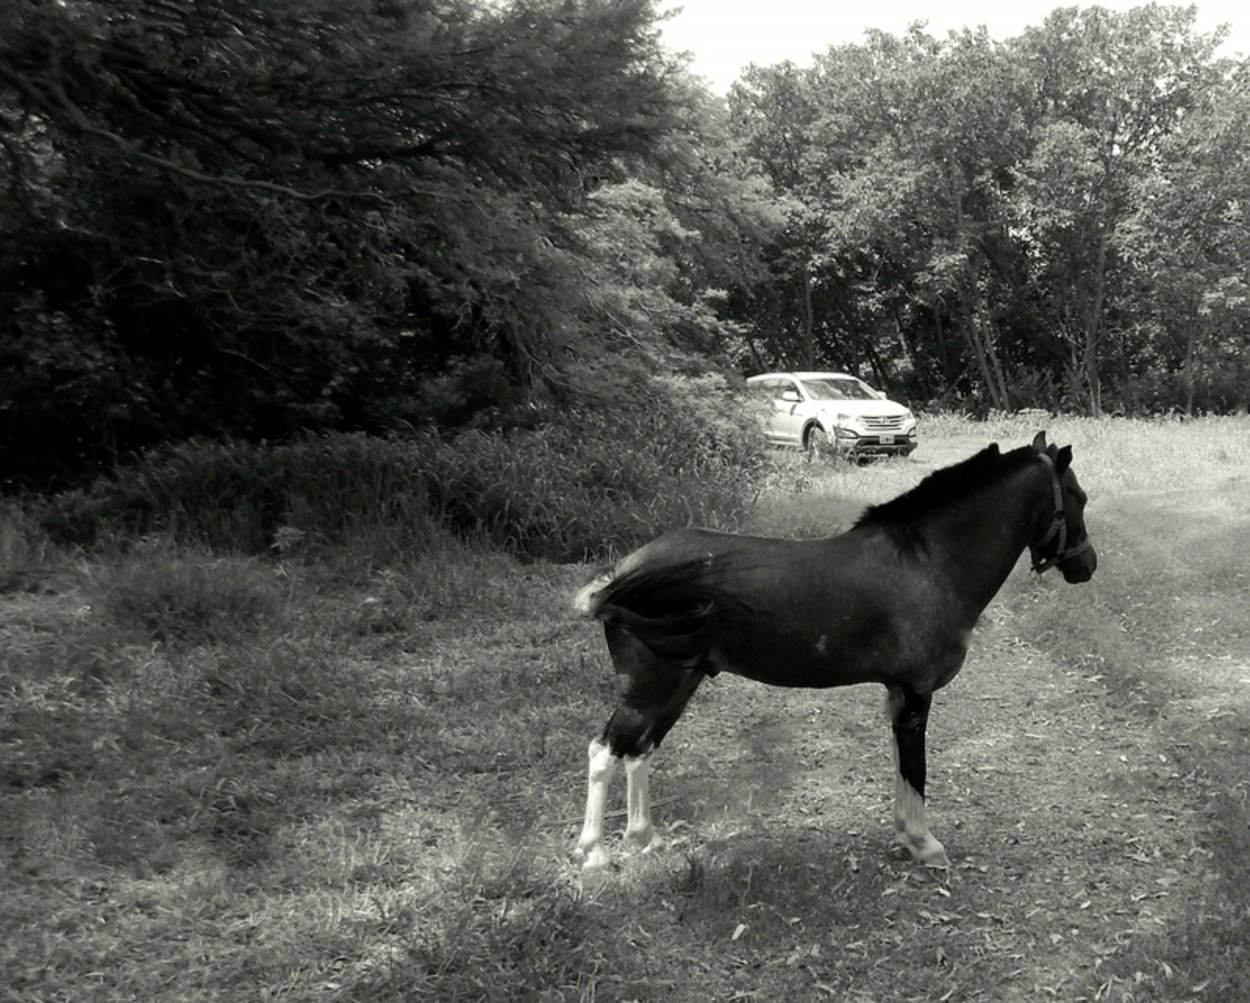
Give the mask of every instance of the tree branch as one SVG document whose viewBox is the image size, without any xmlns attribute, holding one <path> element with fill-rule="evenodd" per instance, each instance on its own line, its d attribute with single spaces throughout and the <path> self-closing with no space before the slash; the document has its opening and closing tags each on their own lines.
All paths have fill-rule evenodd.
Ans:
<svg viewBox="0 0 1250 1003">
<path fill-rule="evenodd" d="M 6 79 L 40 106 L 54 115 L 57 110 L 64 114 L 54 116 L 78 133 L 103 139 L 120 149 L 131 158 L 198 184 L 269 192 L 302 201 L 318 201 L 329 198 L 337 198 L 385 203 L 388 199 L 376 193 L 330 188 L 309 192 L 273 182 L 207 174 L 144 151 L 115 132 L 93 125 L 85 114 L 69 97 L 55 73 L 49 82 L 50 100 L 48 93 L 40 94 L 12 74 L 0 70 L 0 78 Z"/>
</svg>

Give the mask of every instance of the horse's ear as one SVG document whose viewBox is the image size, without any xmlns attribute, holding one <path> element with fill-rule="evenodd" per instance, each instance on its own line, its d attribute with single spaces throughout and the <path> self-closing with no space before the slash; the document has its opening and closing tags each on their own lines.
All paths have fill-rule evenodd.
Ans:
<svg viewBox="0 0 1250 1003">
<path fill-rule="evenodd" d="M 990 444 L 986 449 L 987 453 L 992 456 L 1000 456 L 1000 448 L 997 442 Z"/>
<path fill-rule="evenodd" d="M 1046 434 L 1045 431 L 1039 431 L 1036 435 L 1032 443 L 1032 447 L 1035 452 L 1041 453 L 1047 450 Z"/>
<path fill-rule="evenodd" d="M 1059 450 L 1055 458 L 1055 464 L 1056 472 L 1061 475 L 1069 468 L 1073 457 L 1072 447 L 1068 445 Z"/>
</svg>

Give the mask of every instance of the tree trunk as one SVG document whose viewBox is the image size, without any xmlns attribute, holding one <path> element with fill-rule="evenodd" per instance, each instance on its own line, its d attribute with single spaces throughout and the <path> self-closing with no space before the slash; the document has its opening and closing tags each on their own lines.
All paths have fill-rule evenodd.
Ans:
<svg viewBox="0 0 1250 1003">
<path fill-rule="evenodd" d="M 1104 232 L 1099 238 L 1096 262 L 1093 277 L 1093 287 L 1087 312 L 1082 327 L 1082 347 L 1083 351 L 1082 366 L 1084 380 L 1088 391 L 1089 414 L 1098 418 L 1102 413 L 1101 390 L 1098 360 L 1098 346 L 1102 325 L 1105 296 L 1108 238 Z"/>
<path fill-rule="evenodd" d="M 766 371 L 769 367 L 764 364 L 763 359 L 754 338 L 750 334 L 746 334 L 745 340 L 751 356 L 755 369 L 760 372 Z"/>
<path fill-rule="evenodd" d="M 1197 337 L 1197 324 L 1191 321 L 1185 327 L 1185 351 L 1182 368 L 1182 385 L 1184 396 L 1184 408 L 1186 416 L 1192 416 L 1195 396 L 1196 377 Z"/>
<path fill-rule="evenodd" d="M 1084 373 L 1089 395 L 1089 410 L 1091 416 L 1098 417 L 1102 415 L 1101 385 L 1097 353 L 1097 339 L 1095 338 L 1087 342 L 1084 359 Z"/>
<path fill-rule="evenodd" d="M 981 327 L 968 300 L 961 297 L 961 311 L 963 315 L 965 336 L 974 356 L 985 388 L 993 408 L 1004 411 L 1009 409 L 1009 401 L 1005 379 L 997 352 L 991 337 Z"/>
<path fill-rule="evenodd" d="M 809 370 L 815 369 L 814 321 L 813 312 L 811 274 L 810 263 L 805 263 L 803 270 L 803 335 L 804 339 L 803 348 L 805 368 Z"/>
<path fill-rule="evenodd" d="M 869 367 L 873 374 L 873 385 L 879 389 L 887 385 L 888 381 L 887 367 L 874 346 L 869 340 L 864 347 Z"/>
</svg>

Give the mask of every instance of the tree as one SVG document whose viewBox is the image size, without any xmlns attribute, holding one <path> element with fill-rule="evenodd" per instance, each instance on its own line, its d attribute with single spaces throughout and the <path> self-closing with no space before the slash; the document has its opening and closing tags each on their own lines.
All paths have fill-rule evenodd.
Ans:
<svg viewBox="0 0 1250 1003">
<path fill-rule="evenodd" d="M 931 374 L 934 394 L 958 378 L 968 358 L 993 403 L 1006 407 L 1007 389 L 1001 357 L 998 311 L 998 288 L 1011 279 L 1000 188 L 1008 179 L 1020 132 L 1011 68 L 985 34 L 967 32 L 940 42 L 914 26 L 902 39 L 872 31 L 864 44 L 830 48 L 806 75 L 784 66 L 781 73 L 747 75 L 754 89 L 737 88 L 739 133 L 775 181 L 798 199 L 791 254 L 777 253 L 776 260 L 802 276 L 807 355 L 822 354 L 888 383 L 906 373 L 916 382 Z"/>
<path fill-rule="evenodd" d="M 807 182 L 807 162 L 811 144 L 810 129 L 818 114 L 810 95 L 809 73 L 786 61 L 771 67 L 748 66 L 742 78 L 732 85 L 729 97 L 729 127 L 742 157 L 769 182 L 779 197 L 775 205 L 780 218 L 766 255 L 766 270 L 749 290 L 739 289 L 735 309 L 746 318 L 747 327 L 768 333 L 762 338 L 747 336 L 753 368 L 791 364 L 796 368 L 814 369 L 818 353 L 817 312 L 814 303 L 813 264 L 817 251 L 815 223 L 802 196 Z"/>
<path fill-rule="evenodd" d="M 678 69 L 659 48 L 650 0 L 524 0 L 487 6 L 463 0 L 113 0 L 19 1 L 0 10 L 0 135 L 7 175 L 0 198 L 0 299 L 7 372 L 0 440 L 20 455 L 32 421 L 55 437 L 71 464 L 107 461 L 129 448 L 186 434 L 282 435 L 303 427 L 382 427 L 425 413 L 408 405 L 451 359 L 484 352 L 502 361 L 514 383 L 559 382 L 561 363 L 583 338 L 579 258 L 585 251 L 567 217 L 599 174 L 647 162 L 681 119 Z M 63 386 L 71 399 L 48 404 L 46 388 Z M 37 468 L 48 451 L 27 451 L 25 461 Z"/>
<path fill-rule="evenodd" d="M 947 381 L 956 378 L 965 358 L 974 366 L 982 388 L 994 406 L 1007 407 L 1009 390 L 1003 362 L 1002 305 L 1010 302 L 1014 268 L 1001 207 L 1011 165 L 1021 142 L 1015 71 L 984 31 L 953 34 L 941 42 L 914 26 L 902 39 L 872 32 L 866 45 L 855 50 L 831 50 L 820 63 L 825 72 L 821 96 L 839 110 L 822 124 L 817 190 L 826 209 L 830 253 L 872 261 L 884 310 L 914 366 L 917 357 L 936 365 Z M 942 347 L 946 330 L 963 342 L 964 352 L 956 355 Z"/>
<path fill-rule="evenodd" d="M 727 131 L 723 104 L 690 80 L 674 82 L 682 112 L 678 124 L 659 142 L 648 164 L 616 165 L 568 218 L 584 251 L 585 326 L 598 332 L 593 342 L 581 345 L 578 357 L 588 366 L 612 367 L 619 377 L 623 362 L 637 369 L 698 373 L 731 367 L 742 337 L 742 329 L 723 314 L 731 292 L 759 279 L 758 250 L 785 224 L 770 187 L 734 149 Z"/>
<path fill-rule="evenodd" d="M 912 394 L 972 396 L 982 404 L 1002 408 L 1039 404 L 1103 411 L 1105 367 L 1113 362 L 1120 385 L 1110 391 L 1125 399 L 1126 351 L 1160 323 L 1140 310 L 1143 274 L 1126 269 L 1121 229 L 1168 155 L 1168 140 L 1201 105 L 1225 71 L 1212 57 L 1222 35 L 1195 33 L 1193 9 L 1150 6 L 1118 14 L 1102 8 L 1061 9 L 1017 39 L 995 44 L 982 32 L 963 31 L 937 40 L 915 25 L 900 37 L 870 31 L 863 44 L 832 47 L 807 70 L 788 65 L 752 70 L 730 96 L 737 136 L 779 188 L 797 202 L 785 242 L 771 248 L 772 274 L 739 300 L 739 308 L 758 322 L 766 356 L 870 368 L 878 380 L 907 379 Z M 1219 302 L 1241 302 L 1225 276 Z"/>
<path fill-rule="evenodd" d="M 1133 212 L 1117 227 L 1114 244 L 1137 280 L 1135 289 L 1157 334 L 1148 359 L 1168 375 L 1176 374 L 1181 387 L 1180 401 L 1186 413 L 1193 413 L 1204 375 L 1206 384 L 1205 405 L 1222 409 L 1250 404 L 1246 388 L 1250 371 L 1250 274 L 1250 167 L 1244 153 L 1250 146 L 1250 81 L 1242 74 L 1211 90 L 1203 103 L 1160 146 L 1160 169 L 1138 180 L 1129 195 Z M 1138 371 L 1135 379 L 1150 382 L 1150 373 Z"/>
<path fill-rule="evenodd" d="M 1066 347 L 1069 393 L 1093 415 L 1103 411 L 1100 365 L 1119 266 L 1113 234 L 1129 212 L 1129 190 L 1153 170 L 1164 142 L 1214 79 L 1213 54 L 1223 33 L 1195 34 L 1196 9 L 1150 5 L 1119 13 L 1100 7 L 1056 9 L 1039 28 L 1028 29 L 1013 45 L 1013 55 L 1024 67 L 1034 93 L 1029 105 L 1033 152 L 1020 164 L 1014 200 L 1018 226 L 1032 262 L 1030 278 L 1038 290 L 1037 303 Z"/>
</svg>

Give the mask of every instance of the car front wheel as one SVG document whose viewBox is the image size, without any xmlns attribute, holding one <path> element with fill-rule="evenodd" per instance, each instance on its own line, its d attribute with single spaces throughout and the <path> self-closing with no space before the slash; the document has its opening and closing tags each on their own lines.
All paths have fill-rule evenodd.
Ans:
<svg viewBox="0 0 1250 1003">
<path fill-rule="evenodd" d="M 832 452 L 828 435 L 820 426 L 812 426 L 808 431 L 805 442 L 806 449 L 813 456 L 827 456 Z"/>
</svg>

